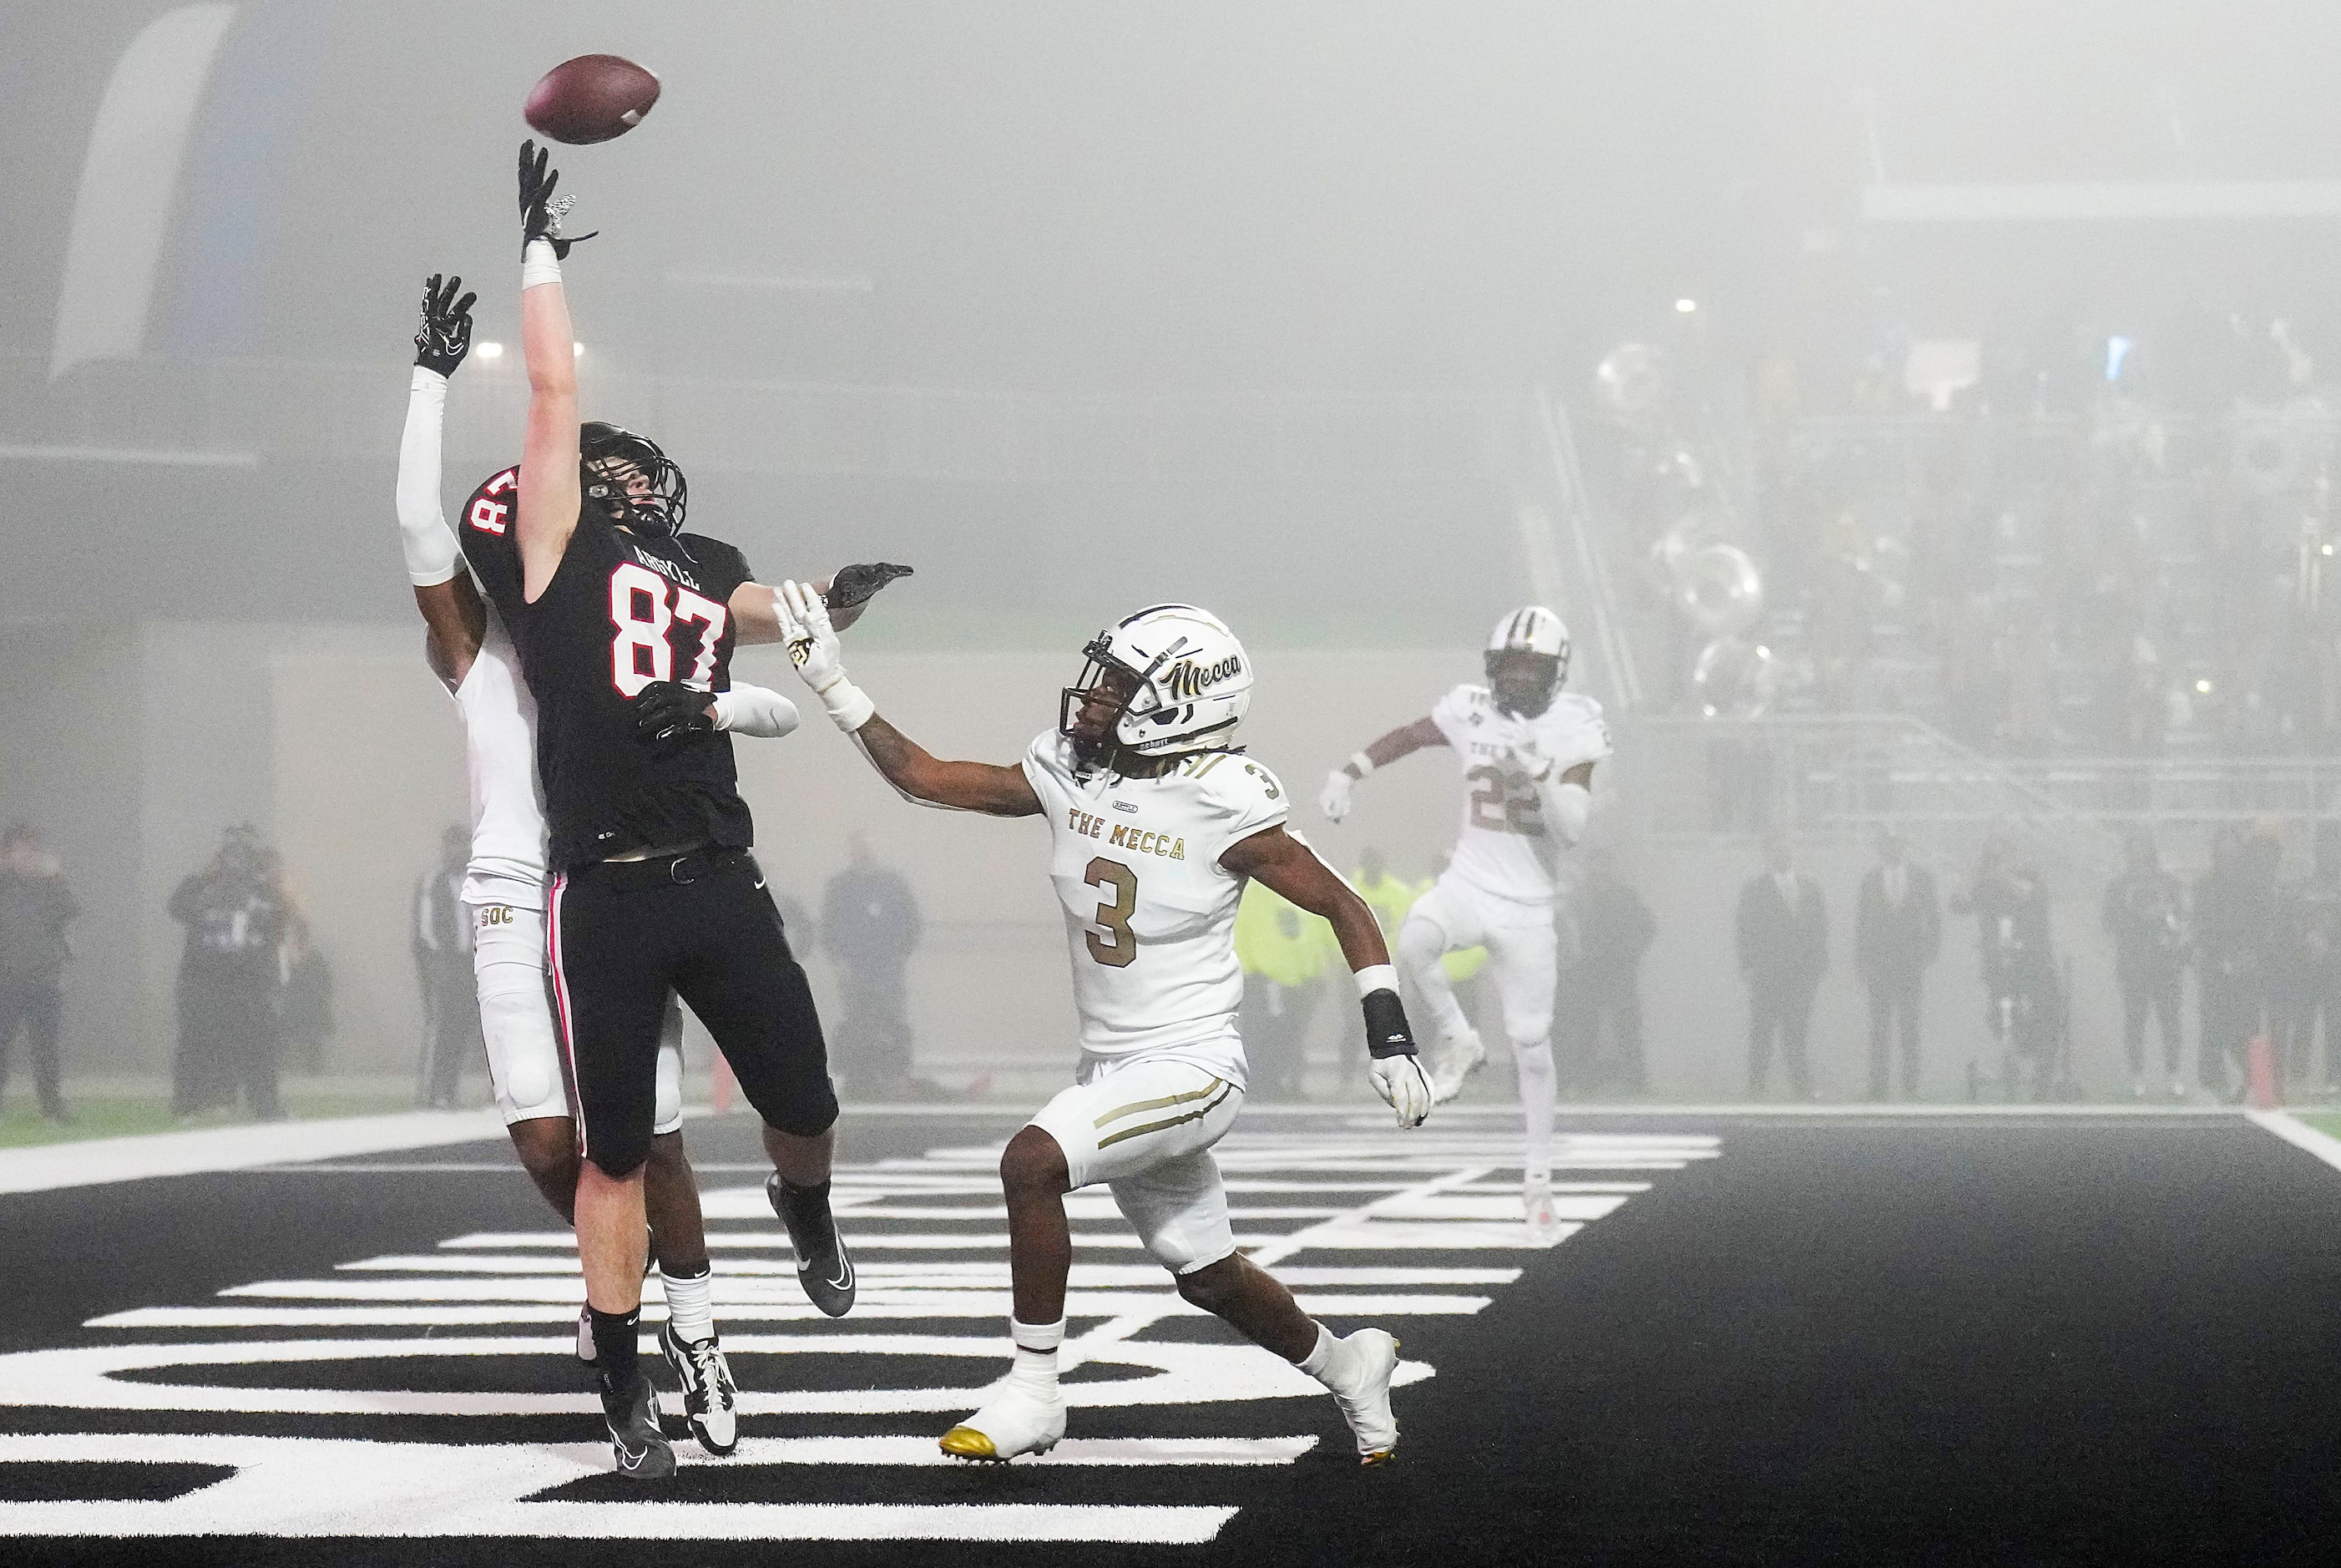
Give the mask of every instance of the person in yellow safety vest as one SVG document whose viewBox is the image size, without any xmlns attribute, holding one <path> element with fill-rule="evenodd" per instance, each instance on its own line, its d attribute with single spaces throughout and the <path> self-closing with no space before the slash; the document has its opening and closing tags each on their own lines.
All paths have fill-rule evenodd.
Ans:
<svg viewBox="0 0 2341 1568">
<path fill-rule="evenodd" d="M 1435 876 L 1413 884 L 1390 873 L 1380 850 L 1370 844 L 1360 851 L 1358 868 L 1349 880 L 1373 912 L 1387 941 L 1395 942 L 1400 926 L 1414 903 L 1433 886 Z M 1467 986 L 1488 963 L 1489 952 L 1483 945 L 1452 950 L 1444 954 L 1441 964 L 1450 982 L 1456 985 L 1468 1011 L 1473 1007 L 1475 999 Z"/>
<path fill-rule="evenodd" d="M 1323 994 L 1323 976 L 1339 950 L 1332 928 L 1326 920 L 1298 908 L 1256 879 L 1246 884 L 1235 918 L 1234 944 L 1245 984 L 1240 1026 L 1252 1077 L 1248 1092 L 1256 1099 L 1297 1099 L 1305 1094 L 1305 1039 L 1308 1024 Z"/>
</svg>

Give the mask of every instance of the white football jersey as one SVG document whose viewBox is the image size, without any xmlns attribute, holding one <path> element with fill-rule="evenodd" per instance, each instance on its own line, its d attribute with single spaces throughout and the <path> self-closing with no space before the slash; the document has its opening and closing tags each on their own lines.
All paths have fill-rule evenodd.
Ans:
<svg viewBox="0 0 2341 1568">
<path fill-rule="evenodd" d="M 1466 684 L 1454 688 L 1433 708 L 1430 718 L 1460 762 L 1465 787 L 1459 835 L 1449 873 L 1495 896 L 1523 903 L 1549 903 L 1555 897 L 1557 867 L 1562 844 L 1548 833 L 1536 787 L 1505 760 L 1515 746 L 1525 746 L 1554 761 L 1554 777 L 1580 764 L 1609 758 L 1614 750 L 1599 704 L 1590 697 L 1562 691 L 1542 714 L 1529 719 L 1498 711 L 1489 687 Z"/>
<path fill-rule="evenodd" d="M 1234 948 L 1234 920 L 1245 880 L 1220 865 L 1220 856 L 1235 842 L 1286 821 L 1288 802 L 1280 784 L 1267 767 L 1235 752 L 1199 753 L 1156 778 L 1129 778 L 1105 773 L 1077 780 L 1071 743 L 1052 729 L 1035 739 L 1021 763 L 1052 834 L 1051 877 L 1064 910 L 1084 1051 L 1095 1056 L 1121 1057 L 1233 1039 L 1243 982 Z"/>
<path fill-rule="evenodd" d="M 535 910 L 545 908 L 546 821 L 535 759 L 536 705 L 520 672 L 518 655 L 494 607 L 489 605 L 482 646 L 454 694 L 465 727 L 473 836 L 463 900 L 476 905 L 501 904 Z"/>
</svg>

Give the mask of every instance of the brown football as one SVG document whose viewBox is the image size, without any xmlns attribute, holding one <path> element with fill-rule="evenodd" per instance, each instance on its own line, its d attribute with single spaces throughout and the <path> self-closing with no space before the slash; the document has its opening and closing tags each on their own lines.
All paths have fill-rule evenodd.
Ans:
<svg viewBox="0 0 2341 1568">
<path fill-rule="evenodd" d="M 544 75 L 529 93 L 523 114 L 530 126 L 553 141 L 573 145 L 595 144 L 612 139 L 636 126 L 657 102 L 662 88 L 658 76 L 640 65 L 613 55 L 589 54 L 565 61 Z"/>
</svg>

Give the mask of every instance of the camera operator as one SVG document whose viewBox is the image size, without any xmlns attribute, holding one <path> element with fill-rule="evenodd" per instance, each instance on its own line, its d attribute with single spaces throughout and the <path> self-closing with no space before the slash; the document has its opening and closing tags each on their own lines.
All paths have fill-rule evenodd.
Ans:
<svg viewBox="0 0 2341 1568">
<path fill-rule="evenodd" d="M 2062 1025 L 2063 996 L 2053 944 L 2047 892 L 2037 869 L 2004 841 L 1994 839 L 1985 845 L 1972 889 L 1953 904 L 1956 910 L 1977 916 L 1987 997 L 1987 1024 L 2001 1053 L 2001 1084 L 2006 1098 L 2017 1098 L 2024 1064 L 2030 1064 L 2033 1099 L 2045 1098 L 2057 1068 Z M 1969 1098 L 1976 1097 L 1981 1073 L 1972 1058 L 1968 1069 Z"/>
<path fill-rule="evenodd" d="M 174 1113 L 181 1118 L 232 1104 L 241 1085 L 251 1114 L 266 1120 L 283 1116 L 277 1085 L 278 1024 L 276 1003 L 287 908 L 253 828 L 240 824 L 227 830 L 210 864 L 182 881 L 167 904 L 171 917 L 187 928 L 178 981 L 179 1049 L 174 1063 Z"/>
<path fill-rule="evenodd" d="M 2123 1004 L 2124 1036 L 2135 1098 L 2146 1098 L 2145 1032 L 2149 1012 L 2156 1020 L 2162 1047 L 2163 1071 L 2173 1099 L 2184 1099 L 2187 1089 L 2180 1075 L 2183 1053 L 2183 1022 L 2180 1010 L 2187 948 L 2185 886 L 2161 864 L 2152 834 L 2139 830 L 2126 841 L 2126 868 L 2106 889 L 2100 919 L 2114 945 L 2117 976 Z"/>
</svg>

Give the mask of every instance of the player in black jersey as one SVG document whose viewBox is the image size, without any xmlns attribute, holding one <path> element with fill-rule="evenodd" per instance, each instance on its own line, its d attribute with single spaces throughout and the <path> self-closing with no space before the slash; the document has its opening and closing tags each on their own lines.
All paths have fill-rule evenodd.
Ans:
<svg viewBox="0 0 2341 1568">
<path fill-rule="evenodd" d="M 790 1233 L 802 1287 L 824 1313 L 841 1316 L 854 1300 L 854 1272 L 827 1203 L 835 1100 L 813 1001 L 752 857 L 751 814 L 738 794 L 730 737 L 707 724 L 699 694 L 726 690 L 734 646 L 782 638 L 775 598 L 731 544 L 682 530 L 688 494 L 679 469 L 652 440 L 608 424 L 580 424 L 574 345 L 558 265 L 569 250 L 546 155 L 527 144 L 521 150 L 523 342 L 532 394 L 522 464 L 485 482 L 466 503 L 459 534 L 474 571 L 509 630 L 538 710 L 538 762 L 549 829 L 551 972 L 572 1086 L 581 1160 L 574 1213 L 604 1406 L 620 1472 L 647 1479 L 673 1469 L 635 1353 L 644 1248 L 642 1168 L 651 1136 L 661 1005 L 672 987 L 707 1026 L 763 1122 L 772 1204 Z M 859 582 L 881 585 L 895 569 L 859 568 Z M 830 589 L 842 601 L 854 597 L 851 581 Z"/>
</svg>

